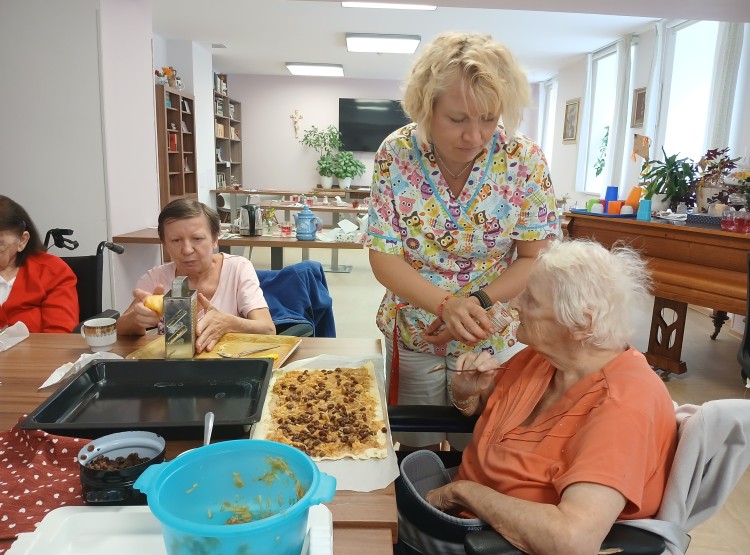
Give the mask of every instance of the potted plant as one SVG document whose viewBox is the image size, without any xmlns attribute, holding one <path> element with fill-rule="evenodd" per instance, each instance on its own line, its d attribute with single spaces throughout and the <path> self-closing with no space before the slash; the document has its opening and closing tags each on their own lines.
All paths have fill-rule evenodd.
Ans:
<svg viewBox="0 0 750 555">
<path fill-rule="evenodd" d="M 730 174 L 737 167 L 736 163 L 740 158 L 729 158 L 729 147 L 722 149 L 709 149 L 697 164 L 696 169 L 699 175 L 698 190 L 698 206 L 702 210 L 712 201 L 720 201 L 724 203 L 731 192 L 726 189 L 726 185 L 729 181 Z"/>
<path fill-rule="evenodd" d="M 644 199 L 651 200 L 654 194 L 663 195 L 662 200 L 669 203 L 669 207 L 674 211 L 679 203 L 683 202 L 688 206 L 694 206 L 696 194 L 696 167 L 690 158 L 677 158 L 677 154 L 667 156 L 663 148 L 664 160 L 649 160 L 645 162 L 641 174 L 641 178 L 644 183 Z"/>
<path fill-rule="evenodd" d="M 341 148 L 342 144 L 340 137 L 340 133 L 335 126 L 329 125 L 324 131 L 314 126 L 306 130 L 300 142 L 304 145 L 314 149 L 318 152 L 320 156 L 317 165 L 317 170 L 321 178 L 321 183 L 324 188 L 330 188 L 332 185 L 333 175 L 333 152 Z"/>
<path fill-rule="evenodd" d="M 364 174 L 366 170 L 365 165 L 354 157 L 352 151 L 341 151 L 334 156 L 333 173 L 339 180 L 339 186 L 344 189 L 349 189 L 353 178 Z"/>
</svg>

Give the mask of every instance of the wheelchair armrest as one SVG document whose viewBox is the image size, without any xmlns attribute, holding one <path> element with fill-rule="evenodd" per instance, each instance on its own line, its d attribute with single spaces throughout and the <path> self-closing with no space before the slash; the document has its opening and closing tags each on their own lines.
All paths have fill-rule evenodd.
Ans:
<svg viewBox="0 0 750 555">
<path fill-rule="evenodd" d="M 88 319 L 99 318 L 111 318 L 118 319 L 120 315 L 120 312 L 114 309 L 107 309 L 98 314 L 92 316 Z M 80 333 L 84 322 L 80 322 L 73 330 L 72 333 Z"/>
<path fill-rule="evenodd" d="M 306 323 L 292 323 L 294 324 L 289 324 L 277 326 L 277 335 L 304 337 L 309 337 L 313 336 L 314 330 L 310 324 Z"/>
<path fill-rule="evenodd" d="M 388 407 L 388 414 L 391 431 L 402 432 L 406 431 L 419 432 L 425 432 L 440 431 L 448 433 L 471 433 L 477 420 L 476 416 L 466 417 L 453 406 L 415 405 L 393 405 Z"/>
<path fill-rule="evenodd" d="M 660 555 L 666 550 L 666 543 L 663 537 L 651 532 L 616 522 L 602 543 L 601 550 L 607 550 L 618 549 L 622 555 Z M 467 555 L 523 555 L 524 553 L 515 547 L 502 536 L 493 530 L 483 530 L 481 531 L 471 532 L 465 536 L 464 545 Z"/>
</svg>

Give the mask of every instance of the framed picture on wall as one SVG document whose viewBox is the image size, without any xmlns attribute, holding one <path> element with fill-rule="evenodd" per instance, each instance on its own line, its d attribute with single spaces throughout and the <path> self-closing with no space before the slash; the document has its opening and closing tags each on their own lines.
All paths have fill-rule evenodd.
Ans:
<svg viewBox="0 0 750 555">
<path fill-rule="evenodd" d="M 631 121 L 631 128 L 642 128 L 644 124 L 646 101 L 646 87 L 633 90 Z"/>
<path fill-rule="evenodd" d="M 562 143 L 575 143 L 577 139 L 578 117 L 579 114 L 580 98 L 579 98 L 566 101 L 565 106 Z"/>
</svg>

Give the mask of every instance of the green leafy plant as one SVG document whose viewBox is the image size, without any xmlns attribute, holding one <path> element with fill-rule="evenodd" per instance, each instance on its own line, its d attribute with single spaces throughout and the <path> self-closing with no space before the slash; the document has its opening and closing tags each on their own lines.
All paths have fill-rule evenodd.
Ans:
<svg viewBox="0 0 750 555">
<path fill-rule="evenodd" d="M 317 171 L 320 176 L 325 177 L 331 177 L 334 175 L 335 165 L 335 155 L 328 153 L 323 153 L 317 162 Z"/>
<path fill-rule="evenodd" d="M 365 165 L 354 157 L 352 152 L 348 151 L 341 151 L 334 156 L 334 160 L 333 175 L 339 179 L 348 178 L 353 178 L 364 174 L 366 170 Z"/>
<path fill-rule="evenodd" d="M 608 144 L 609 132 L 610 129 L 609 126 L 604 126 L 605 132 L 601 140 L 598 157 L 594 164 L 595 173 L 595 177 L 598 177 L 603 171 L 605 167 L 606 163 L 606 152 Z"/>
<path fill-rule="evenodd" d="M 669 201 L 671 207 L 675 208 L 680 201 L 691 207 L 695 204 L 696 188 L 696 166 L 690 158 L 677 158 L 678 154 L 667 156 L 663 148 L 664 160 L 649 160 L 644 163 L 641 175 L 645 193 L 643 198 L 650 199 L 656 194 L 663 195 L 663 200 Z"/>
<path fill-rule="evenodd" d="M 343 146 L 340 137 L 340 132 L 335 126 L 329 125 L 326 129 L 322 130 L 314 126 L 304 132 L 303 137 L 300 141 L 300 143 L 317 151 L 319 155 L 319 159 L 317 163 L 317 167 L 319 175 L 329 177 L 333 175 L 334 159 L 333 152 Z"/>
</svg>

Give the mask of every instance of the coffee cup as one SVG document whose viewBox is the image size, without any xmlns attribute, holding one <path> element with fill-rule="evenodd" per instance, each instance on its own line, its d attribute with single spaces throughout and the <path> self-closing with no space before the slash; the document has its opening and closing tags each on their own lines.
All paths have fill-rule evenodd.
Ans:
<svg viewBox="0 0 750 555">
<path fill-rule="evenodd" d="M 110 351 L 115 343 L 117 338 L 116 329 L 116 320 L 112 318 L 94 318 L 84 322 L 81 328 L 81 334 L 93 352 L 97 352 Z"/>
<path fill-rule="evenodd" d="M 604 206 L 601 204 L 597 203 L 592 205 L 590 211 L 591 213 L 595 213 L 600 214 L 604 213 Z"/>
</svg>

